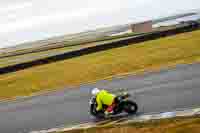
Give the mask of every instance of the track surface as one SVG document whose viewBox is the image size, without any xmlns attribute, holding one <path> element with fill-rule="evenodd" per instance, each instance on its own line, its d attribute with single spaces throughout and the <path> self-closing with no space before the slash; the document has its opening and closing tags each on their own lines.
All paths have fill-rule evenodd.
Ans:
<svg viewBox="0 0 200 133">
<path fill-rule="evenodd" d="M 127 88 L 130 94 L 135 94 L 133 98 L 139 105 L 139 114 L 158 112 L 169 111 L 182 108 L 199 107 L 200 105 L 200 64 L 195 64 L 191 65 L 181 65 L 173 69 L 167 70 L 163 70 L 159 72 L 153 72 L 138 76 L 129 76 L 122 78 L 117 78 L 110 81 L 100 81 L 95 84 L 85 85 L 80 86 L 75 89 L 69 91 L 69 87 L 64 90 L 43 95 L 30 98 L 24 100 L 20 100 L 10 103 L 0 103 L 0 131 L 3 133 L 25 133 L 34 130 L 38 130 L 51 128 L 65 124 L 75 124 L 92 121 L 94 120 L 89 116 L 88 111 L 88 101 L 90 97 L 90 90 L 94 87 L 105 88 L 112 91 L 117 90 L 114 88 Z"/>
</svg>

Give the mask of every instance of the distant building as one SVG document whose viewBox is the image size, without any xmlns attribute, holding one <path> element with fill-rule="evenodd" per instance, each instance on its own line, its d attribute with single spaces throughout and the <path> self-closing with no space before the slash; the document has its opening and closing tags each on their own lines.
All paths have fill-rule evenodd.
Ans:
<svg viewBox="0 0 200 133">
<path fill-rule="evenodd" d="M 152 27 L 153 23 L 152 21 L 146 21 L 144 22 L 133 24 L 131 24 L 132 33 L 133 32 L 140 33 L 147 32 L 151 32 L 153 29 L 153 25 Z"/>
</svg>

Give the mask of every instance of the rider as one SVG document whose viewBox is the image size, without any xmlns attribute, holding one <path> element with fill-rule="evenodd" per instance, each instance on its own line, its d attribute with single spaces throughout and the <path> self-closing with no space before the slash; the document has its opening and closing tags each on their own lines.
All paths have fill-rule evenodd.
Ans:
<svg viewBox="0 0 200 133">
<path fill-rule="evenodd" d="M 112 94 L 105 90 L 99 90 L 98 88 L 94 88 L 92 91 L 92 95 L 96 96 L 96 100 L 97 104 L 96 111 L 101 111 L 103 109 L 102 105 L 106 105 L 108 106 L 104 113 L 105 115 L 109 115 L 109 114 L 113 113 L 114 103 L 116 96 Z"/>
</svg>

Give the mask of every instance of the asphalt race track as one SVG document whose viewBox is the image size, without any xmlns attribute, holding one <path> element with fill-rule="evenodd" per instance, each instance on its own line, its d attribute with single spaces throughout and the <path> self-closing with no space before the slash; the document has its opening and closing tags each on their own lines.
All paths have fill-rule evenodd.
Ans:
<svg viewBox="0 0 200 133">
<path fill-rule="evenodd" d="M 143 75 L 133 76 L 129 76 L 122 78 L 116 78 L 112 80 L 108 81 L 100 81 L 95 84 L 83 85 L 79 87 L 75 88 L 67 88 L 63 90 L 42 95 L 15 101 L 16 102 L 5 102 L 0 104 L 0 133 L 26 133 L 30 131 L 37 130 L 52 128 L 62 125 L 73 124 L 77 124 L 81 123 L 94 121 L 88 113 L 88 103 L 90 96 L 90 90 L 94 87 L 104 88 L 112 91 L 116 91 L 116 88 L 126 88 L 130 93 L 134 95 L 133 98 L 139 105 L 139 110 L 138 114 L 144 114 L 148 113 L 157 112 L 170 111 L 178 109 L 196 107 L 200 107 L 200 64 L 195 64 L 191 65 L 180 65 L 175 68 L 167 70 L 168 69 L 163 70 L 159 72 L 150 72 Z"/>
</svg>

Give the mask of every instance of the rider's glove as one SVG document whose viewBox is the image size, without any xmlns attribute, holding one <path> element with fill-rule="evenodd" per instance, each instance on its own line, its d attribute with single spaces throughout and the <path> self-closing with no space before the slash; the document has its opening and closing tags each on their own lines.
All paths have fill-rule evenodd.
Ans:
<svg viewBox="0 0 200 133">
<path fill-rule="evenodd" d="M 113 111 L 111 112 L 105 111 L 104 113 L 105 117 L 107 117 L 111 115 L 112 115 Z"/>
<path fill-rule="evenodd" d="M 106 111 L 103 113 L 107 116 L 110 114 L 108 113 L 110 112 Z"/>
<path fill-rule="evenodd" d="M 109 117 L 112 113 L 107 111 L 104 112 L 105 117 Z"/>
</svg>

